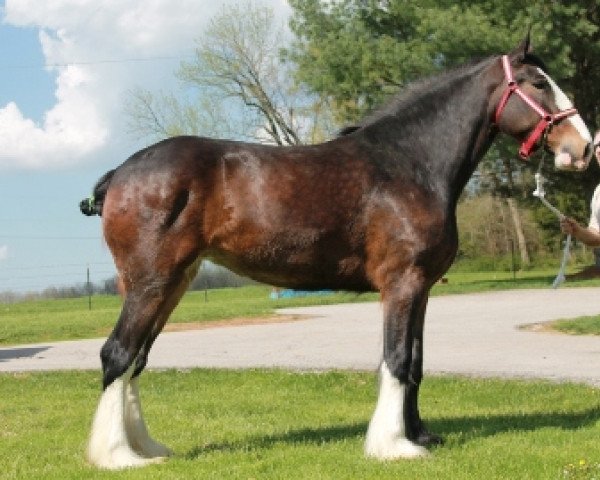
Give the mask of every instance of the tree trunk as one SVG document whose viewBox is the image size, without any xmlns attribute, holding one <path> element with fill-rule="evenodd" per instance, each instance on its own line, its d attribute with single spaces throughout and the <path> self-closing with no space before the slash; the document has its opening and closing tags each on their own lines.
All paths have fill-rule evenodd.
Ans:
<svg viewBox="0 0 600 480">
<path fill-rule="evenodd" d="M 521 259 L 521 266 L 530 266 L 530 258 L 527 249 L 526 241 L 524 233 L 522 226 L 520 217 L 516 203 L 513 198 L 505 198 L 508 206 L 514 226 L 519 250 Z"/>
<path fill-rule="evenodd" d="M 594 248 L 593 250 L 595 262 L 595 266 L 599 268 L 600 268 L 600 248 Z"/>
</svg>

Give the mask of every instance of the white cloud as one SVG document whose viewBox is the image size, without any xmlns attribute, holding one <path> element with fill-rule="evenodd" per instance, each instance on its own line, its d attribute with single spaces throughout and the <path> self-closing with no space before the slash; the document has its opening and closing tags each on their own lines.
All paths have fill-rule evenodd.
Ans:
<svg viewBox="0 0 600 480">
<path fill-rule="evenodd" d="M 6 246 L 0 246 L 0 261 L 4 260 L 8 258 L 8 247 Z"/>
<path fill-rule="evenodd" d="M 111 144 L 125 143 L 123 131 L 122 107 L 127 91 L 137 85 L 147 89 L 176 89 L 176 82 L 172 74 L 179 64 L 177 58 L 183 59 L 193 51 L 194 43 L 210 18 L 226 4 L 236 0 L 207 1 L 203 0 L 107 0 L 100 2 L 93 0 L 6 0 L 3 21 L 14 26 L 38 28 L 40 41 L 48 69 L 56 75 L 55 104 L 45 114 L 42 122 L 37 123 L 25 117 L 14 101 L 0 107 L 0 167 L 42 168 L 73 165 L 97 156 Z M 271 5 L 281 18 L 290 13 L 286 0 L 264 0 L 256 3 Z M 157 57 L 176 57 L 173 61 L 160 61 L 146 62 L 133 60 Z M 113 62 L 113 60 L 131 60 L 123 62 Z"/>
</svg>

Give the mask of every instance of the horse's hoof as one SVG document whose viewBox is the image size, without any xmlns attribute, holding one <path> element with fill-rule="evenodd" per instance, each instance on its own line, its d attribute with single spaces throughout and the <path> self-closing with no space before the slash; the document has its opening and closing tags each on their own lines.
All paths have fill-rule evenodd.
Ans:
<svg viewBox="0 0 600 480">
<path fill-rule="evenodd" d="M 88 452 L 88 461 L 93 465 L 101 469 L 114 470 L 119 470 L 129 468 L 133 468 L 142 467 L 147 465 L 164 461 L 165 457 L 144 458 L 129 448 L 125 447 L 123 447 L 98 455 Z"/>
<path fill-rule="evenodd" d="M 381 460 L 408 459 L 428 457 L 430 454 L 427 449 L 405 438 L 374 442 L 367 440 L 365 447 L 365 453 L 367 457 L 375 458 Z"/>
<path fill-rule="evenodd" d="M 151 441 L 139 446 L 134 445 L 133 447 L 136 452 L 140 455 L 146 458 L 161 458 L 165 459 L 172 456 L 173 452 L 169 448 L 162 444 L 158 442 L 151 440 Z"/>
<path fill-rule="evenodd" d="M 415 443 L 424 447 L 437 445 L 441 445 L 444 443 L 444 439 L 440 436 L 436 434 L 431 433 L 426 430 L 422 430 L 418 435 L 416 439 L 415 438 Z"/>
</svg>

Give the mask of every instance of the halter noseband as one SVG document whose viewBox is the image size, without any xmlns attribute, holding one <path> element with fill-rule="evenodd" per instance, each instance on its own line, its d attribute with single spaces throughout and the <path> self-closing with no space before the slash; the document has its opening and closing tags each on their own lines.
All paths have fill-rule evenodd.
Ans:
<svg viewBox="0 0 600 480">
<path fill-rule="evenodd" d="M 577 113 L 577 109 L 572 108 L 552 114 L 547 111 L 521 89 L 513 77 L 511 66 L 507 55 L 502 55 L 502 62 L 507 83 L 507 87 L 502 96 L 495 113 L 494 122 L 498 124 L 502 113 L 512 93 L 515 93 L 541 117 L 537 125 L 528 137 L 522 143 L 519 150 L 519 154 L 522 159 L 527 159 L 531 154 L 535 144 L 540 138 L 554 123 Z"/>
</svg>

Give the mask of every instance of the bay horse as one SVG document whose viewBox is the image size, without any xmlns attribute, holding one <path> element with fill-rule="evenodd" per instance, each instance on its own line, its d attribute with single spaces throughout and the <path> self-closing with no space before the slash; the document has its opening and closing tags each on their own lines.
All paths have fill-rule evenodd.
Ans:
<svg viewBox="0 0 600 480">
<path fill-rule="evenodd" d="M 384 308 L 384 336 L 378 400 L 366 434 L 365 454 L 378 460 L 427 456 L 426 446 L 441 443 L 442 439 L 427 429 L 419 414 L 418 396 L 422 375 L 424 317 L 430 289 L 451 265 L 457 251 L 456 205 L 463 188 L 499 131 L 521 141 L 520 155 L 525 158 L 538 148 L 545 148 L 555 155 L 555 167 L 578 171 L 586 168 L 592 155 L 591 134 L 569 100 L 549 76 L 541 60 L 531 52 L 528 38 L 508 54 L 491 56 L 411 85 L 388 104 L 331 141 L 311 146 L 280 147 L 187 136 L 167 139 L 138 152 L 99 180 L 91 198 L 80 202 L 83 213 L 102 215 L 104 237 L 112 253 L 125 294 L 121 315 L 101 350 L 103 389 L 94 419 L 87 454 L 91 464 L 110 469 L 145 465 L 170 455 L 170 450 L 150 437 L 142 414 L 138 383 L 152 345 L 205 258 L 265 284 L 306 290 L 327 289 L 361 292 L 379 291 Z"/>
</svg>

